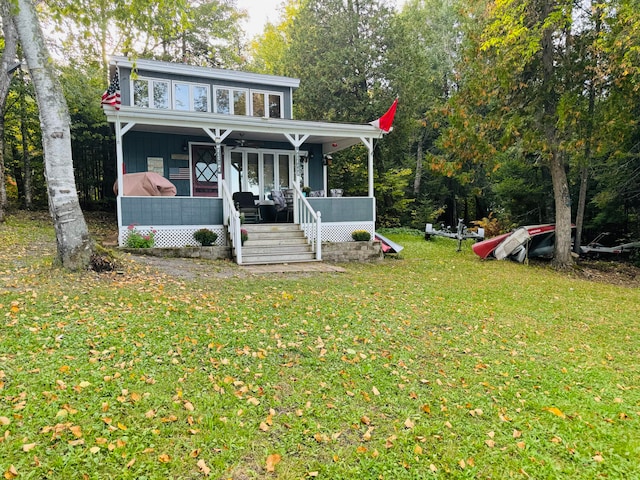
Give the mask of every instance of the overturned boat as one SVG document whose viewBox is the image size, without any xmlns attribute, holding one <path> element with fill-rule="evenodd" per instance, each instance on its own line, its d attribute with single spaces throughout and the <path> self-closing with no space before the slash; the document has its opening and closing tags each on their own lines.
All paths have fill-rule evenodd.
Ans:
<svg viewBox="0 0 640 480">
<path fill-rule="evenodd" d="M 551 257 L 553 254 L 555 235 L 555 224 L 545 224 L 520 227 L 512 232 L 487 239 L 472 245 L 473 252 L 484 259 L 491 258 L 495 258 L 500 260 L 509 259 L 517 261 L 521 263 L 527 258 L 544 257 Z"/>
</svg>

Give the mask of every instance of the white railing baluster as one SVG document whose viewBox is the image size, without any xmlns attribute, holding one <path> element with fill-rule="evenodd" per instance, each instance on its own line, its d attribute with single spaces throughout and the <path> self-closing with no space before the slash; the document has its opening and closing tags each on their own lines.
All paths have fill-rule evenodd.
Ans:
<svg viewBox="0 0 640 480">
<path fill-rule="evenodd" d="M 302 230 L 316 254 L 316 260 L 322 260 L 321 249 L 321 211 L 315 212 L 301 191 L 298 185 L 294 183 L 293 187 L 294 193 L 294 222 L 299 221 Z"/>
<path fill-rule="evenodd" d="M 227 185 L 224 181 L 221 182 L 223 195 L 223 220 L 228 228 L 232 246 L 236 253 L 236 261 L 238 264 L 242 264 L 242 250 L 240 214 L 235 207 L 232 196 L 228 189 Z"/>
</svg>

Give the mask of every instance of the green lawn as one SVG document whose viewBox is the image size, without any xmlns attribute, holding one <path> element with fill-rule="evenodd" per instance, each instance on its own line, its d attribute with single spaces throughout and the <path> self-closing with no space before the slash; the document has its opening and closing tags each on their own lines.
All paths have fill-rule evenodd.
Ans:
<svg viewBox="0 0 640 480">
<path fill-rule="evenodd" d="M 458 253 L 454 242 L 443 238 L 426 243 L 420 236 L 389 235 L 405 247 L 400 258 L 375 265 L 347 265 L 343 274 L 252 276 L 238 274 L 188 280 L 152 273 L 126 259 L 121 273 L 68 274 L 53 267 L 54 236 L 48 222 L 19 215 L 0 225 L 0 474 L 7 478 L 68 479 L 80 478 L 183 479 L 321 478 L 328 479 L 481 478 L 640 478 L 639 289 L 588 282 L 538 267 L 477 259 L 467 245 Z M 221 269 L 221 262 L 211 262 L 212 273 Z"/>
</svg>

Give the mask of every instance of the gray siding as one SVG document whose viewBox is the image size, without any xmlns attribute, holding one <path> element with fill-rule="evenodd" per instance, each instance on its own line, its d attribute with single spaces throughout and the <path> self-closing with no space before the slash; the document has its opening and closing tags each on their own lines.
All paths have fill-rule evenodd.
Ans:
<svg viewBox="0 0 640 480">
<path fill-rule="evenodd" d="M 134 224 L 149 226 L 210 225 L 223 225 L 223 208 L 222 199 L 214 198 L 168 197 L 122 197 L 122 218 L 121 225 L 126 226 Z"/>
<path fill-rule="evenodd" d="M 359 222 L 374 221 L 375 205 L 373 198 L 363 197 L 320 198 L 312 197 L 307 199 L 314 210 L 321 212 L 321 218 L 322 222 Z"/>
</svg>

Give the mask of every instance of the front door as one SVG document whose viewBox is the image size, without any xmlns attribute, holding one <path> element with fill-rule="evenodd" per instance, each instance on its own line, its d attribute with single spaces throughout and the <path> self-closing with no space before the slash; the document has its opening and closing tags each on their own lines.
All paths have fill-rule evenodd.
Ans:
<svg viewBox="0 0 640 480">
<path fill-rule="evenodd" d="M 191 146 L 192 168 L 193 197 L 218 197 L 218 182 L 222 175 L 222 162 L 218 162 L 216 155 L 216 150 L 214 145 L 203 145 L 195 144 Z"/>
</svg>

